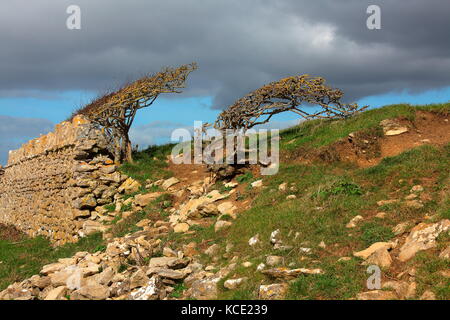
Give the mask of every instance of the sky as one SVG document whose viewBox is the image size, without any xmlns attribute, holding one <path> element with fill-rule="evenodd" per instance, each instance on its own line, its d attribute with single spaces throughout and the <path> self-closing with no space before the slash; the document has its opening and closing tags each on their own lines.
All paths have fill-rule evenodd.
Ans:
<svg viewBox="0 0 450 320">
<path fill-rule="evenodd" d="M 200 68 L 191 74 L 183 93 L 162 96 L 149 108 L 139 111 L 130 134 L 133 143 L 141 147 L 168 141 L 172 129 L 192 126 L 195 120 L 213 122 L 220 111 L 247 93 L 267 83 L 287 76 L 306 74 L 324 77 L 329 85 L 344 90 L 344 102 L 356 102 L 373 107 L 397 103 L 425 104 L 450 101 L 450 43 L 448 39 L 450 4 L 449 0 L 378 0 L 374 1 L 358 0 L 337 1 L 333 0 L 255 0 L 249 1 L 227 0 L 134 0 L 122 1 L 100 0 L 40 0 L 34 1 L 16 0 L 1 7 L 0 13 L 0 164 L 5 164 L 9 150 L 15 149 L 28 140 L 51 131 L 55 124 L 68 118 L 73 111 L 104 92 L 148 73 L 158 72 L 163 66 L 177 66 L 195 61 Z M 78 5 L 81 10 L 81 30 L 69 30 L 66 25 L 68 5 Z M 381 30 L 368 30 L 366 23 L 368 18 L 367 7 L 374 4 L 381 8 Z M 282 114 L 271 120 L 270 127 L 282 128 L 296 124 L 300 119 L 294 114 Z"/>
</svg>

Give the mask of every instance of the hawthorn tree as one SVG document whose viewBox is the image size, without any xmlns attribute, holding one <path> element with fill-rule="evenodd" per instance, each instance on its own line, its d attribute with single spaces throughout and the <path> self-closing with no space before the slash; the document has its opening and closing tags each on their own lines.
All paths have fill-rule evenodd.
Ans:
<svg viewBox="0 0 450 320">
<path fill-rule="evenodd" d="M 341 102 L 343 91 L 327 86 L 324 79 L 320 77 L 313 78 L 306 74 L 286 78 L 268 84 L 248 94 L 221 112 L 212 127 L 224 134 L 229 131 L 244 134 L 254 126 L 267 123 L 274 115 L 288 111 L 293 112 L 305 119 L 331 119 L 348 118 L 362 111 L 368 107 L 360 107 L 356 104 L 345 104 Z M 232 165 L 208 165 L 209 170 L 222 177 L 231 176 L 242 165 L 238 165 L 236 139 L 231 150 L 235 151 L 232 156 L 236 162 Z M 211 125 L 205 124 L 204 130 Z"/>
<path fill-rule="evenodd" d="M 268 84 L 248 94 L 234 103 L 221 113 L 214 124 L 214 128 L 219 130 L 232 129 L 237 130 L 242 129 L 245 131 L 257 125 L 264 124 L 268 122 L 274 115 L 284 112 L 290 111 L 295 113 L 306 119 L 311 119 L 324 118 L 328 119 L 347 118 L 367 108 L 368 107 L 360 107 L 356 104 L 344 104 L 340 101 L 343 95 L 342 90 L 332 88 L 326 85 L 324 79 L 320 77 L 313 78 L 306 74 L 286 78 Z M 306 108 L 315 106 L 319 108 L 312 112 L 308 112 Z"/>
<path fill-rule="evenodd" d="M 84 115 L 104 131 L 109 140 L 116 162 L 121 162 L 125 160 L 132 161 L 132 152 L 131 143 L 129 137 L 129 131 L 138 110 L 152 105 L 160 94 L 167 93 L 182 93 L 180 89 L 185 88 L 185 84 L 188 76 L 191 72 L 197 69 L 197 63 L 192 63 L 187 65 L 183 65 L 178 68 L 165 68 L 161 72 L 151 75 L 145 76 L 130 84 L 125 86 L 114 92 L 105 95 L 93 101 L 73 114 L 72 118 L 76 115 Z"/>
</svg>

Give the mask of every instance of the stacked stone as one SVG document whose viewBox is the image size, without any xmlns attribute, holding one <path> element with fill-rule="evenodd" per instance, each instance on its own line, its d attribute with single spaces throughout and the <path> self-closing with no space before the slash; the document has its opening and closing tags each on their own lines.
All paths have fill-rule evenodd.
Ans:
<svg viewBox="0 0 450 320">
<path fill-rule="evenodd" d="M 102 230 L 103 226 L 102 222 L 107 213 L 103 206 L 113 202 L 119 186 L 127 177 L 119 173 L 116 166 L 111 159 L 108 149 L 107 139 L 104 134 L 88 121 L 80 117 L 75 117 L 72 122 L 64 122 L 56 126 L 55 131 L 25 144 L 20 149 L 10 152 L 8 167 L 1 169 L 0 180 L 0 223 L 13 225 L 33 237 L 41 235 L 49 237 L 57 246 L 68 242 L 76 242 L 79 238 L 96 231 Z"/>
</svg>

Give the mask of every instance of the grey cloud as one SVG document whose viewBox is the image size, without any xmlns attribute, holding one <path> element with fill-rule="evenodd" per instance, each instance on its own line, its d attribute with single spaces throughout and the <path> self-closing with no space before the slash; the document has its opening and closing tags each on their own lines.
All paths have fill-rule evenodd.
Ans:
<svg viewBox="0 0 450 320">
<path fill-rule="evenodd" d="M 0 93 L 36 90 L 105 90 L 149 71 L 158 71 L 163 65 L 175 65 L 197 61 L 200 67 L 191 77 L 185 95 L 214 95 L 214 108 L 222 108 L 241 96 L 267 82 L 293 74 L 308 73 L 325 77 L 332 85 L 343 89 L 349 102 L 365 96 L 405 89 L 422 90 L 450 85 L 450 43 L 448 39 L 450 2 L 443 0 L 375 1 L 382 8 L 382 30 L 370 31 L 365 27 L 367 6 L 375 2 L 367 0 L 323 1 L 291 0 L 280 1 L 258 0 L 252 1 L 224 0 L 211 1 L 191 0 L 158 1 L 138 0 L 115 2 L 104 0 L 51 1 L 47 0 L 35 1 L 17 0 L 1 8 L 0 15 L 0 71 Z M 65 28 L 66 7 L 74 2 L 82 8 L 82 31 L 70 31 Z"/>
<path fill-rule="evenodd" d="M 31 139 L 35 138 L 41 134 L 45 134 L 53 130 L 54 124 L 50 121 L 45 119 L 29 118 L 23 118 L 4 116 L 0 116 L 0 164 L 6 164 L 9 150 L 17 149 L 24 143 Z"/>
</svg>

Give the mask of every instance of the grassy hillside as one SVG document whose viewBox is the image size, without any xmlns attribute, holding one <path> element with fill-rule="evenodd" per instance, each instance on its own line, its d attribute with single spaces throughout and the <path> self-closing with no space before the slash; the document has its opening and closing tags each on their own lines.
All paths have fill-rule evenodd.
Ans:
<svg viewBox="0 0 450 320">
<path fill-rule="evenodd" d="M 349 162 L 297 161 L 298 151 L 306 152 L 326 147 L 354 132 L 368 132 L 380 134 L 379 122 L 384 119 L 403 118 L 414 122 L 417 110 L 434 112 L 446 116 L 450 114 L 450 103 L 425 106 L 396 105 L 367 111 L 351 119 L 330 121 L 324 120 L 309 121 L 281 132 L 282 161 L 279 173 L 273 176 L 256 177 L 250 171 L 237 177 L 236 181 L 245 186 L 238 195 L 234 194 L 231 200 L 249 200 L 251 208 L 241 213 L 229 228 L 216 233 L 213 228 L 217 217 L 210 218 L 210 227 L 198 225 L 192 228 L 193 233 L 171 233 L 161 242 L 177 249 L 194 240 L 202 249 L 217 242 L 222 250 L 215 260 L 202 253 L 199 258 L 204 265 L 226 266 L 234 256 L 239 266 L 220 283 L 220 299 L 257 299 L 257 287 L 267 278 L 255 270 L 256 265 L 265 262 L 268 255 L 282 256 L 285 267 L 320 268 L 325 272 L 320 275 L 301 276 L 290 283 L 288 299 L 349 299 L 364 290 L 367 277 L 366 268 L 352 253 L 366 248 L 374 242 L 392 240 L 395 236 L 391 228 L 404 221 L 412 225 L 424 221 L 432 222 L 450 218 L 450 144 L 442 146 L 423 145 L 386 159 L 374 166 L 363 168 Z M 104 250 L 105 243 L 100 235 L 94 235 L 75 244 L 55 249 L 44 239 L 12 239 L 0 233 L 0 290 L 14 281 L 23 279 L 37 273 L 43 265 L 79 251 Z M 436 250 L 422 252 L 407 264 L 416 267 L 416 278 L 418 295 L 431 288 L 439 299 L 450 299 L 450 280 L 440 273 L 450 266 L 448 261 L 437 258 L 435 253 L 449 244 L 449 236 L 440 236 Z M 135 155 L 135 163 L 122 165 L 123 172 L 145 184 L 146 179 L 153 180 L 170 177 L 165 160 L 173 145 L 152 147 Z M 135 225 L 139 220 L 158 214 L 160 219 L 167 219 L 165 207 L 157 203 L 166 199 L 162 197 L 145 210 L 127 219 L 121 224 L 111 226 L 114 237 L 139 230 Z M 421 209 L 407 206 L 401 201 L 390 205 L 378 206 L 379 200 L 402 199 L 408 195 L 412 187 L 419 184 L 424 187 L 424 205 Z M 273 231 L 278 229 L 281 233 L 283 244 L 292 248 L 284 251 L 274 250 L 268 239 Z M 226 278 L 249 277 L 248 281 L 236 290 L 227 290 L 222 286 Z M 354 229 L 346 228 L 346 224 L 358 214 L 364 218 Z M 261 241 L 256 247 L 249 247 L 248 240 L 258 234 Z M 264 189 L 251 188 L 251 182 L 263 178 Z M 389 270 L 385 270 L 384 278 L 394 277 Z M 242 266 L 242 262 L 252 262 L 252 268 Z M 386 213 L 382 219 L 376 216 L 381 212 Z M 280 190 L 280 184 L 286 184 L 286 190 Z M 143 188 L 140 193 L 151 191 Z M 311 249 L 311 253 L 306 253 L 305 248 Z"/>
<path fill-rule="evenodd" d="M 209 228 L 199 228 L 195 236 L 179 236 L 175 241 L 182 243 L 193 241 L 210 244 L 217 243 L 221 245 L 223 254 L 227 244 L 232 244 L 234 248 L 228 257 L 238 256 L 240 262 L 249 261 L 255 266 L 265 261 L 267 255 L 283 255 L 285 266 L 320 268 L 325 271 L 323 275 L 301 276 L 291 286 L 289 297 L 293 299 L 347 299 L 364 290 L 366 278 L 366 267 L 360 265 L 361 261 L 352 256 L 352 252 L 364 249 L 374 242 L 391 240 L 394 236 L 391 229 L 399 223 L 406 221 L 418 221 L 426 215 L 433 216 L 432 221 L 450 217 L 449 169 L 450 157 L 450 144 L 442 148 L 426 145 L 384 160 L 374 167 L 363 169 L 351 164 L 342 162 L 305 164 L 299 163 L 282 163 L 278 174 L 264 178 L 265 192 L 250 188 L 251 182 L 257 179 L 248 174 L 238 180 L 247 185 L 246 192 L 240 197 L 252 200 L 252 209 L 242 213 L 229 229 L 215 234 L 212 224 Z M 368 111 L 354 118 L 343 121 L 310 121 L 282 132 L 282 152 L 288 152 L 301 148 L 314 148 L 326 146 L 353 132 L 377 127 L 380 121 L 388 118 L 405 117 L 413 121 L 417 110 L 431 111 L 446 114 L 450 113 L 450 104 L 415 107 L 404 105 L 391 106 Z M 445 262 L 424 258 L 422 253 L 415 260 L 419 270 L 418 277 L 419 291 L 430 286 L 430 280 L 435 287 L 439 298 L 450 299 L 450 281 L 437 273 L 431 274 L 423 270 L 441 270 Z M 257 297 L 256 287 L 265 276 L 254 272 L 254 268 L 239 267 L 229 278 L 247 277 L 251 280 L 238 290 L 230 291 L 222 287 L 222 299 L 253 299 Z M 377 201 L 394 197 L 400 199 L 407 195 L 413 185 L 424 184 L 430 198 L 423 208 L 415 209 L 399 204 L 377 207 Z M 295 248 L 285 252 L 275 251 L 269 241 L 270 233 L 278 229 L 282 232 L 284 244 Z M 345 228 L 346 224 L 357 215 L 362 215 L 365 220 L 354 229 Z M 248 240 L 257 234 L 264 240 L 256 249 L 248 245 Z M 288 191 L 280 191 L 278 185 L 288 183 Z M 375 218 L 376 212 L 386 212 L 386 218 Z M 305 254 L 300 248 L 313 248 L 311 255 Z M 203 256 L 205 264 L 213 263 L 208 256 Z M 221 264 L 227 265 L 228 258 L 222 258 Z M 286 195 L 295 195 L 296 199 L 288 200 Z M 342 257 L 350 257 L 347 261 L 337 261 Z M 325 242 L 325 249 L 318 245 Z"/>
</svg>

